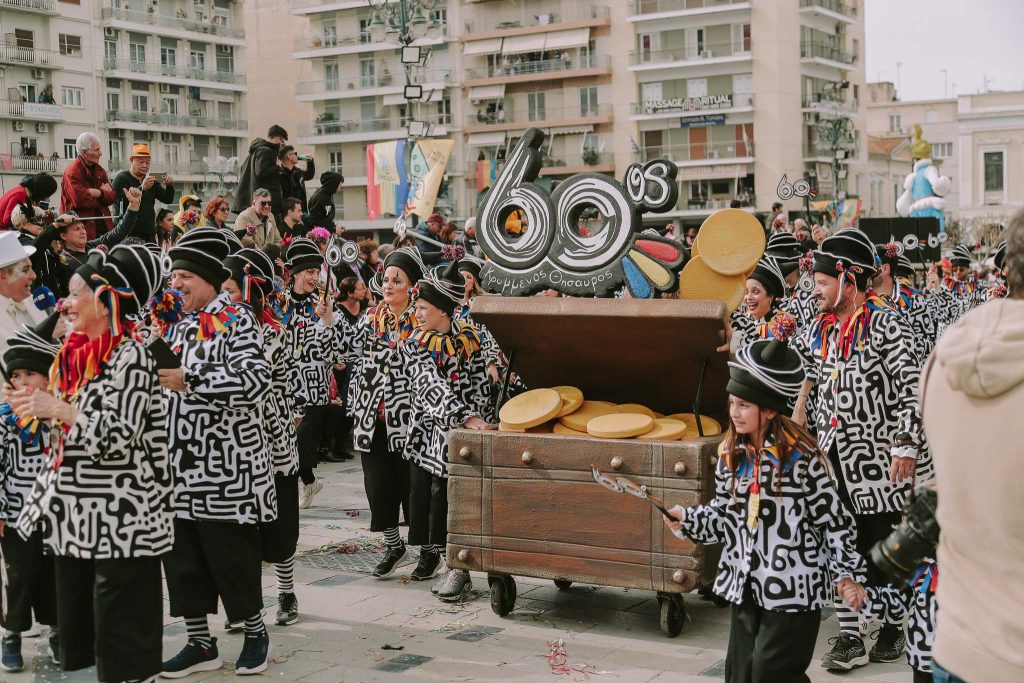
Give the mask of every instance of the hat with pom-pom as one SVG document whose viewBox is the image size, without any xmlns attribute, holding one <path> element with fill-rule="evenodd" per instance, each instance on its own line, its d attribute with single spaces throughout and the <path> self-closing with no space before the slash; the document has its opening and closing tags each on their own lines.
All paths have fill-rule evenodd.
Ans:
<svg viewBox="0 0 1024 683">
<path fill-rule="evenodd" d="M 789 401 L 797 395 L 805 378 L 805 374 L 798 354 L 787 345 L 788 336 L 796 327 L 781 325 L 774 331 L 777 336 L 772 339 L 756 341 L 738 351 L 734 362 L 729 363 L 730 379 L 727 385 L 727 393 L 764 408 L 789 414 Z"/>
<path fill-rule="evenodd" d="M 436 267 L 427 273 L 418 283 L 419 293 L 419 299 L 429 302 L 451 316 L 462 301 L 465 295 L 465 278 L 459 268 L 459 261 L 453 261 L 447 265 Z"/>
<path fill-rule="evenodd" d="M 970 247 L 963 245 L 957 245 L 953 250 L 950 260 L 951 266 L 970 266 L 973 258 Z"/>
<path fill-rule="evenodd" d="M 756 265 L 753 271 L 748 277 L 748 279 L 753 279 L 763 284 L 768 294 L 773 298 L 780 298 L 784 296 L 786 292 L 786 285 L 785 278 L 777 260 L 769 256 L 763 256 Z"/>
</svg>

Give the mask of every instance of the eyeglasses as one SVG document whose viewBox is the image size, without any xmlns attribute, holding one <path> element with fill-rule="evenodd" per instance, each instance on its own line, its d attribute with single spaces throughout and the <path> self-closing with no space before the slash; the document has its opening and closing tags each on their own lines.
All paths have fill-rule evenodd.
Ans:
<svg viewBox="0 0 1024 683">
<path fill-rule="evenodd" d="M 260 201 L 259 203 L 258 201 L 258 206 L 263 207 L 270 206 L 272 202 L 268 201 Z"/>
<path fill-rule="evenodd" d="M 221 206 L 223 207 L 219 207 L 215 210 L 218 212 L 222 212 L 229 213 L 230 211 L 229 207 L 225 206 Z"/>
</svg>

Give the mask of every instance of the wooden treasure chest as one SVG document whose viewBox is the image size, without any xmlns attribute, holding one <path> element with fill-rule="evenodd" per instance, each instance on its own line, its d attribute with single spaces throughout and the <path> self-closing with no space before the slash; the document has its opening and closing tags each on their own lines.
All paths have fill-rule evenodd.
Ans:
<svg viewBox="0 0 1024 683">
<path fill-rule="evenodd" d="M 679 634 L 685 614 L 681 594 L 712 582 L 719 550 L 676 539 L 664 525 L 660 513 L 643 498 L 614 492 L 596 482 L 591 467 L 643 486 L 670 505 L 695 505 L 710 500 L 714 490 L 714 466 L 721 437 L 689 432 L 679 441 L 608 439 L 538 433 L 490 432 L 459 429 L 451 433 L 447 562 L 449 566 L 489 573 L 492 607 L 501 616 L 515 608 L 515 575 L 552 579 L 562 589 L 574 582 L 657 591 L 661 605 L 661 628 L 670 637 Z M 530 389 L 568 385 L 579 388 L 587 399 L 641 404 L 661 414 L 692 412 L 726 422 L 727 356 L 715 350 L 721 344 L 725 309 L 721 302 L 703 301 L 483 296 L 473 302 L 472 319 L 486 326 L 512 361 L 512 369 Z"/>
</svg>

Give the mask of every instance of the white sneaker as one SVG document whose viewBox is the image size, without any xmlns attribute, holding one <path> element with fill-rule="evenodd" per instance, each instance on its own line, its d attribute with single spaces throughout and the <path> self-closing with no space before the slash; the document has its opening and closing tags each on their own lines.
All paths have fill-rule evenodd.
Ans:
<svg viewBox="0 0 1024 683">
<path fill-rule="evenodd" d="M 39 637 L 42 633 L 41 625 L 37 622 L 33 621 L 33 622 L 29 630 L 20 633 L 23 638 L 30 638 Z"/>
<path fill-rule="evenodd" d="M 322 481 L 316 480 L 314 482 L 304 487 L 300 508 L 306 509 L 311 508 L 314 496 L 321 491 L 323 487 Z"/>
</svg>

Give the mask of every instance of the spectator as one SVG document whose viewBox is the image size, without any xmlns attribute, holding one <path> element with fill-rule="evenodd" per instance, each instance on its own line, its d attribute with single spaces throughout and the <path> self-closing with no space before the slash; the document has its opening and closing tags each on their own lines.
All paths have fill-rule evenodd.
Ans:
<svg viewBox="0 0 1024 683">
<path fill-rule="evenodd" d="M 360 252 L 359 257 L 359 280 L 365 283 L 369 282 L 376 273 L 378 265 L 382 262 L 379 254 L 380 244 L 375 240 L 364 240 L 358 243 Z"/>
<path fill-rule="evenodd" d="M 336 209 L 333 198 L 344 181 L 344 177 L 339 173 L 331 171 L 326 171 L 320 175 L 321 187 L 316 190 L 308 203 L 309 218 L 306 224 L 310 227 L 325 227 L 333 231 L 335 226 Z"/>
<path fill-rule="evenodd" d="M 261 249 L 267 244 L 274 244 L 281 245 L 282 239 L 274 218 L 272 214 L 272 203 L 271 194 L 267 189 L 259 188 L 252 194 L 252 204 L 238 215 L 235 222 L 235 233 L 242 240 L 244 245 Z"/>
<path fill-rule="evenodd" d="M 698 236 L 699 228 L 691 226 L 692 227 L 687 228 L 685 235 L 684 246 L 688 248 L 692 248 L 694 243 Z"/>
<path fill-rule="evenodd" d="M 41 201 L 45 201 L 57 191 L 57 183 L 55 179 L 46 173 L 39 173 L 33 176 L 26 177 L 20 184 L 12 188 L 0 196 L 0 229 L 6 230 L 16 227 L 37 236 L 42 230 L 42 226 L 35 222 L 36 217 L 34 207 Z M 13 225 L 12 215 L 17 206 L 22 206 L 21 214 L 23 222 L 18 226 Z"/>
<path fill-rule="evenodd" d="M 147 242 L 155 242 L 155 204 L 157 200 L 164 204 L 172 203 L 174 199 L 174 178 L 165 174 L 162 184 L 153 176 L 149 175 L 151 160 L 149 147 L 146 143 L 134 144 L 129 160 L 131 168 L 120 172 L 115 176 L 112 185 L 118 197 L 115 204 L 118 215 L 125 213 L 129 201 L 123 191 L 128 188 L 141 187 L 142 197 L 137 213 L 132 236 Z"/>
<path fill-rule="evenodd" d="M 242 163 L 238 185 L 232 210 L 236 213 L 243 213 L 248 207 L 245 203 L 245 197 L 251 197 L 256 188 L 263 188 L 269 193 L 275 203 L 280 202 L 281 196 L 280 175 L 277 163 L 279 151 L 288 139 L 288 133 L 280 126 L 275 124 L 269 127 L 266 139 L 258 138 L 252 141 L 248 154 Z"/>
<path fill-rule="evenodd" d="M 294 238 L 304 236 L 308 231 L 308 227 L 302 222 L 303 208 L 301 200 L 294 197 L 286 197 L 283 201 L 282 207 L 284 212 L 282 222 L 279 231 L 281 233 L 283 241 L 289 241 Z"/>
<path fill-rule="evenodd" d="M 307 161 L 305 170 L 297 168 L 296 164 L 300 159 L 294 148 L 290 145 L 284 145 L 278 155 L 280 166 L 279 172 L 281 177 L 280 182 L 281 191 L 284 198 L 297 198 L 301 203 L 302 213 L 307 213 L 307 198 L 305 183 L 315 177 L 315 165 L 312 157 L 305 154 L 302 160 Z M 284 215 L 285 208 L 282 204 L 280 216 Z"/>
<path fill-rule="evenodd" d="M 1015 485 L 1020 453 L 1010 446 L 1024 438 L 1024 423 L 1014 419 L 1024 398 L 1024 365 L 1020 361 L 1024 352 L 1024 211 L 1013 217 L 1005 232 L 1008 298 L 993 300 L 970 311 L 945 332 L 922 373 L 921 393 L 924 422 L 935 468 L 938 503 L 937 517 L 941 527 L 937 559 L 942 571 L 935 598 L 939 607 L 932 665 L 935 681 L 1005 683 L 1024 680 L 1024 651 L 1011 644 L 1024 642 L 1024 629 L 1013 606 L 1024 604 L 1024 585 L 1018 580 L 1024 567 L 1024 549 L 1019 541 L 1024 522 L 1024 514 Z M 964 454 L 987 453 L 983 463 Z"/>
<path fill-rule="evenodd" d="M 46 314 L 35 306 L 31 298 L 32 285 L 35 277 L 30 258 L 36 252 L 34 247 L 21 245 L 17 234 L 11 231 L 0 232 L 0 356 L 6 351 L 8 339 L 24 325 L 34 326 L 45 318 Z"/>
<path fill-rule="evenodd" d="M 771 212 L 765 222 L 765 229 L 767 234 L 771 234 L 778 231 L 785 226 L 786 220 L 783 210 L 783 206 L 781 202 L 774 202 L 771 208 Z"/>
<path fill-rule="evenodd" d="M 378 262 L 383 263 L 387 256 L 395 248 L 390 244 L 385 244 L 380 245 L 377 249 L 377 258 Z"/>
<path fill-rule="evenodd" d="M 94 239 L 97 235 L 108 231 L 113 227 L 109 206 L 116 202 L 117 196 L 108 179 L 107 171 L 98 164 L 102 154 L 100 138 L 94 133 L 85 131 L 77 137 L 76 146 L 78 156 L 64 171 L 61 188 L 61 213 L 74 213 L 81 218 L 100 218 L 101 220 L 85 221 L 89 239 Z"/>
<path fill-rule="evenodd" d="M 230 213 L 230 209 L 228 201 L 222 197 L 216 197 L 209 202 L 203 213 L 206 225 L 227 231 L 231 230 L 227 224 Z"/>
<path fill-rule="evenodd" d="M 183 234 L 194 227 L 203 227 L 205 224 L 205 220 L 201 212 L 202 206 L 200 198 L 195 195 L 184 195 L 179 198 L 179 210 L 174 216 L 174 224 Z M 195 219 L 190 219 L 188 212 L 193 209 L 196 211 L 192 214 Z"/>
<path fill-rule="evenodd" d="M 174 214 L 170 209 L 164 208 L 157 213 L 155 224 L 156 228 L 155 240 L 158 246 L 165 250 L 170 248 L 177 240 L 181 234 L 180 230 L 174 225 Z"/>
<path fill-rule="evenodd" d="M 445 225 L 445 219 L 440 213 L 434 213 L 424 222 L 420 222 L 412 232 L 434 241 L 440 241 L 441 232 Z M 425 264 L 430 265 L 436 263 L 440 257 L 441 247 L 437 245 L 420 239 L 416 239 L 416 247 L 419 251 Z"/>
<path fill-rule="evenodd" d="M 452 221 L 447 221 L 438 233 L 438 240 L 446 244 L 453 244 L 459 235 L 459 232 L 456 224 Z"/>
</svg>

